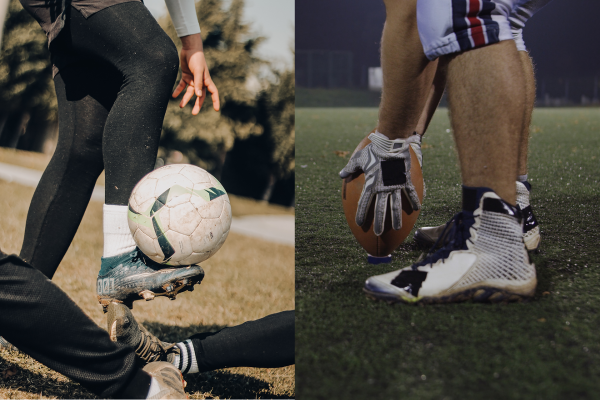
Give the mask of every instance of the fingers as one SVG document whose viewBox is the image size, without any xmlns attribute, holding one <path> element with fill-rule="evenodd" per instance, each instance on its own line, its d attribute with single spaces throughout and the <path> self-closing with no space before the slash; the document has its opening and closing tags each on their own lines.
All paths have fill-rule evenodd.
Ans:
<svg viewBox="0 0 600 400">
<path fill-rule="evenodd" d="M 220 102 L 219 97 L 218 90 L 216 86 L 210 77 L 208 77 L 205 82 L 205 88 L 210 94 L 211 92 L 211 98 L 213 103 L 213 107 L 215 111 L 219 111 L 220 107 Z"/>
<path fill-rule="evenodd" d="M 384 232 L 385 218 L 386 212 L 388 199 L 390 192 L 381 192 L 376 195 L 375 211 L 374 220 L 374 231 L 375 235 L 379 236 Z"/>
<path fill-rule="evenodd" d="M 351 158 L 346 166 L 340 171 L 339 176 L 343 179 L 357 171 L 360 167 L 358 160 L 358 157 L 355 156 Z"/>
<path fill-rule="evenodd" d="M 174 98 L 178 97 L 185 88 L 187 85 L 187 83 L 183 80 L 185 79 L 181 79 L 178 84 L 173 93 L 172 96 Z"/>
<path fill-rule="evenodd" d="M 421 208 L 421 204 L 418 195 L 415 190 L 414 186 L 410 185 L 407 184 L 402 190 L 403 190 L 409 202 L 409 203 L 413 210 L 418 210 Z"/>
<path fill-rule="evenodd" d="M 390 205 L 392 224 L 392 228 L 395 230 L 400 230 L 402 226 L 402 199 L 400 190 L 396 190 L 392 192 L 390 201 Z"/>
<path fill-rule="evenodd" d="M 356 214 L 355 221 L 358 226 L 362 226 L 364 224 L 367 212 L 371 203 L 374 193 L 374 192 L 364 187 L 360 198 L 357 206 L 357 210 Z"/>
<path fill-rule="evenodd" d="M 189 84 L 187 88 L 180 103 L 180 108 L 181 108 L 185 107 L 192 98 L 194 94 L 194 88 L 192 84 Z"/>
<path fill-rule="evenodd" d="M 206 89 L 202 89 L 201 96 L 197 97 L 196 100 L 192 113 L 193 115 L 197 115 L 199 113 L 202 106 L 205 98 L 206 98 Z"/>
</svg>

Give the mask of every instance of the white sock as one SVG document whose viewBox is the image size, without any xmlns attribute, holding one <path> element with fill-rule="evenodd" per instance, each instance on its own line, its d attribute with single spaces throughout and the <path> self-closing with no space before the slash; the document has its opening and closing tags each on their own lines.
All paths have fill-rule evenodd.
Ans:
<svg viewBox="0 0 600 400">
<path fill-rule="evenodd" d="M 524 175 L 518 175 L 517 180 L 520 182 L 526 182 L 528 177 L 528 175 L 526 174 Z"/>
<path fill-rule="evenodd" d="M 151 377 L 151 382 L 150 386 L 149 391 L 146 397 L 148 399 L 159 394 L 161 389 L 157 381 L 154 377 Z"/>
<path fill-rule="evenodd" d="M 200 372 L 199 370 L 193 345 L 190 339 L 185 340 L 187 341 L 177 343 L 176 345 L 180 350 L 180 354 L 175 356 L 173 363 L 175 366 L 181 370 L 183 374 L 194 373 Z"/>
<path fill-rule="evenodd" d="M 105 204 L 103 207 L 103 221 L 104 243 L 104 248 L 103 257 L 111 257 L 135 250 L 136 244 L 130 231 L 127 219 L 128 207 L 119 205 L 109 205 Z"/>
</svg>

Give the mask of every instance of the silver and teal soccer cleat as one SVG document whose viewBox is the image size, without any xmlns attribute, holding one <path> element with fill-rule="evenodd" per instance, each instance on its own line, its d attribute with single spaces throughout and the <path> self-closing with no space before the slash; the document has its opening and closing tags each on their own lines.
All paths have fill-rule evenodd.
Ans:
<svg viewBox="0 0 600 400">
<path fill-rule="evenodd" d="M 174 300 L 178 293 L 193 290 L 195 284 L 200 283 L 204 277 L 204 270 L 198 264 L 185 267 L 166 267 L 151 260 L 137 248 L 134 251 L 114 257 L 102 258 L 101 268 L 97 280 L 97 298 L 106 313 L 108 305 L 112 302 L 122 303 L 131 308 L 133 301 L 141 299 L 152 300 L 156 296 L 166 296 Z"/>
<path fill-rule="evenodd" d="M 523 237 L 527 251 L 534 251 L 538 249 L 541 241 L 539 225 L 534 215 L 529 201 L 531 186 L 528 182 L 523 182 L 516 181 L 517 194 L 516 198 L 517 202 L 517 206 L 521 211 L 524 223 L 523 228 Z M 441 235 L 450 231 L 446 229 L 446 225 L 439 225 L 441 226 L 419 228 L 415 231 L 414 238 L 415 243 L 420 247 L 429 248 L 433 246 L 438 247 L 446 243 L 446 237 Z"/>
<path fill-rule="evenodd" d="M 371 277 L 365 283 L 364 290 L 369 297 L 393 303 L 397 302 L 429 304 L 455 302 L 468 300 L 496 302 L 519 301 L 533 297 L 537 283 L 535 267 L 529 261 L 528 254 L 523 242 L 520 210 L 508 204 L 488 188 L 469 188 L 463 187 L 463 202 L 465 209 L 454 216 L 446 244 L 436 252 L 410 267 L 385 274 Z"/>
</svg>

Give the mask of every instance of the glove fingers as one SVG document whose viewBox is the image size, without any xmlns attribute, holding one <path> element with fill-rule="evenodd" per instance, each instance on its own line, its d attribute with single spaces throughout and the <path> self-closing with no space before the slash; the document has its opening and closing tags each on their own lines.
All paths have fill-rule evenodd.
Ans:
<svg viewBox="0 0 600 400">
<path fill-rule="evenodd" d="M 418 195 L 413 185 L 407 185 L 403 190 L 407 198 L 412 209 L 416 211 L 420 209 L 421 208 L 421 204 Z"/>
<path fill-rule="evenodd" d="M 361 163 L 362 150 L 358 152 L 352 157 L 350 159 L 346 166 L 340 171 L 339 176 L 343 179 L 357 171 L 357 170 L 362 168 L 361 167 L 362 161 Z"/>
<path fill-rule="evenodd" d="M 388 198 L 390 193 L 388 192 L 379 192 L 376 197 L 375 209 L 374 224 L 374 231 L 375 235 L 379 236 L 383 233 L 384 229 L 386 211 L 387 207 Z"/>
<path fill-rule="evenodd" d="M 400 230 L 402 226 L 402 208 L 401 191 L 396 189 L 392 194 L 390 201 L 390 208 L 391 212 L 392 226 L 394 230 Z"/>
<path fill-rule="evenodd" d="M 364 188 L 358 203 L 357 208 L 355 220 L 356 224 L 360 226 L 364 224 L 367 212 L 371 203 L 374 193 L 370 188 Z"/>
</svg>

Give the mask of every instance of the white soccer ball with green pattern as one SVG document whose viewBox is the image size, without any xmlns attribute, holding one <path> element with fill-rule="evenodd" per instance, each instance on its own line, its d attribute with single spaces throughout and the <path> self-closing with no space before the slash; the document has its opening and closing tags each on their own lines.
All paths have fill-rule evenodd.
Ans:
<svg viewBox="0 0 600 400">
<path fill-rule="evenodd" d="M 134 188 L 129 201 L 128 223 L 137 246 L 149 257 L 156 262 L 169 265 L 189 265 L 199 263 L 207 259 L 220 249 L 228 235 L 232 219 L 230 202 L 225 190 L 215 177 L 203 169 L 196 166 L 185 164 L 174 164 L 161 167 L 146 175 Z"/>
</svg>

